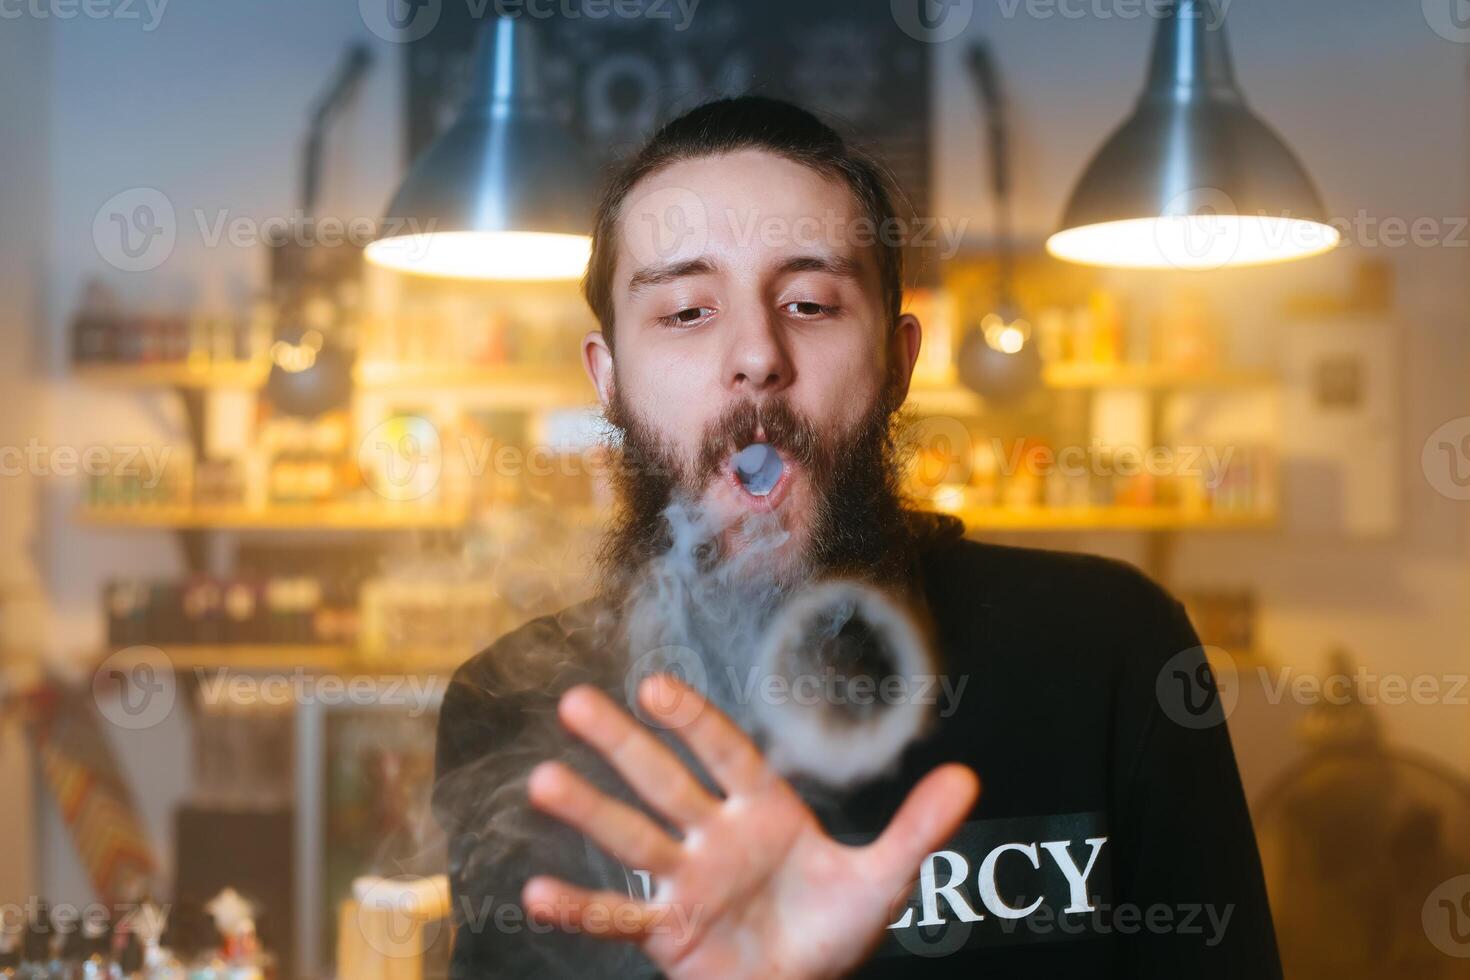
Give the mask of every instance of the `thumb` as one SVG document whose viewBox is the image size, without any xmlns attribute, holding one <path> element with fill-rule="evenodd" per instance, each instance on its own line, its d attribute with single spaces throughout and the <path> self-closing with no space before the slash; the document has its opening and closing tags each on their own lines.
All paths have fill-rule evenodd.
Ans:
<svg viewBox="0 0 1470 980">
<path fill-rule="evenodd" d="M 980 780 L 969 767 L 958 764 L 947 764 L 932 770 L 916 785 L 881 835 L 868 848 L 870 856 L 880 874 L 890 878 L 895 887 L 910 882 L 917 877 L 921 862 L 955 833 L 979 796 Z"/>
</svg>

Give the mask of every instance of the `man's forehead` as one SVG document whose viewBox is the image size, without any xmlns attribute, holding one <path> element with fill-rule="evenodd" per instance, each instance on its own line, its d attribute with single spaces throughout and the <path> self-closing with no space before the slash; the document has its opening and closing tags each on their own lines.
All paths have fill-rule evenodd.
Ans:
<svg viewBox="0 0 1470 980">
<path fill-rule="evenodd" d="M 640 181 L 628 195 L 621 213 L 618 282 L 621 287 L 647 282 L 650 273 L 717 271 L 730 266 L 774 270 L 803 263 L 809 271 L 820 271 L 823 264 L 837 274 L 873 267 L 870 246 L 877 234 L 845 181 L 824 176 L 811 168 L 760 150 L 683 160 Z"/>
</svg>

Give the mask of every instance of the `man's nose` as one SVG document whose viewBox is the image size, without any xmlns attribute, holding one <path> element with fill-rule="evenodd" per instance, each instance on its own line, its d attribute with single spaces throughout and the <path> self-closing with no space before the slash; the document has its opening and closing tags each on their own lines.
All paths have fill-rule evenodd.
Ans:
<svg viewBox="0 0 1470 980">
<path fill-rule="evenodd" d="M 758 392 L 782 389 L 790 385 L 794 377 L 794 368 L 778 323 L 772 315 L 754 314 L 742 318 L 734 330 L 730 331 L 730 341 L 726 351 L 725 377 L 729 386 L 736 391 Z"/>
</svg>

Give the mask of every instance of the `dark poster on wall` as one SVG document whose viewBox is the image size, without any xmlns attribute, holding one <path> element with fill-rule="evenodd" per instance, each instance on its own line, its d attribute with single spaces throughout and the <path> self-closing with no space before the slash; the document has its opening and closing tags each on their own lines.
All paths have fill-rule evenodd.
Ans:
<svg viewBox="0 0 1470 980">
<path fill-rule="evenodd" d="M 930 215 L 930 114 L 929 47 L 898 28 L 888 3 L 875 0 L 594 0 L 589 8 L 583 0 L 499 2 L 534 22 L 546 61 L 547 80 L 561 115 L 603 167 L 635 148 L 660 123 L 710 98 L 750 93 L 790 99 L 834 123 L 876 155 L 891 169 L 916 215 Z M 433 28 L 405 47 L 407 59 L 407 155 L 411 161 L 454 116 L 467 88 L 470 50 L 482 21 L 496 16 L 498 0 L 441 0 Z"/>
</svg>

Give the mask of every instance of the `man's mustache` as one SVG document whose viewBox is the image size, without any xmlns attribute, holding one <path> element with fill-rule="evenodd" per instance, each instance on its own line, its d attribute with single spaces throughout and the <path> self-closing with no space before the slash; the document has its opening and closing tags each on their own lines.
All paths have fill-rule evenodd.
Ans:
<svg viewBox="0 0 1470 980">
<path fill-rule="evenodd" d="M 763 441 L 780 452 L 790 461 L 809 469 L 815 468 L 822 451 L 822 441 L 814 423 L 791 406 L 786 398 L 778 396 L 761 400 L 744 399 L 731 405 L 719 416 L 704 427 L 694 477 L 701 486 L 723 468 L 732 454 L 756 441 Z"/>
</svg>

